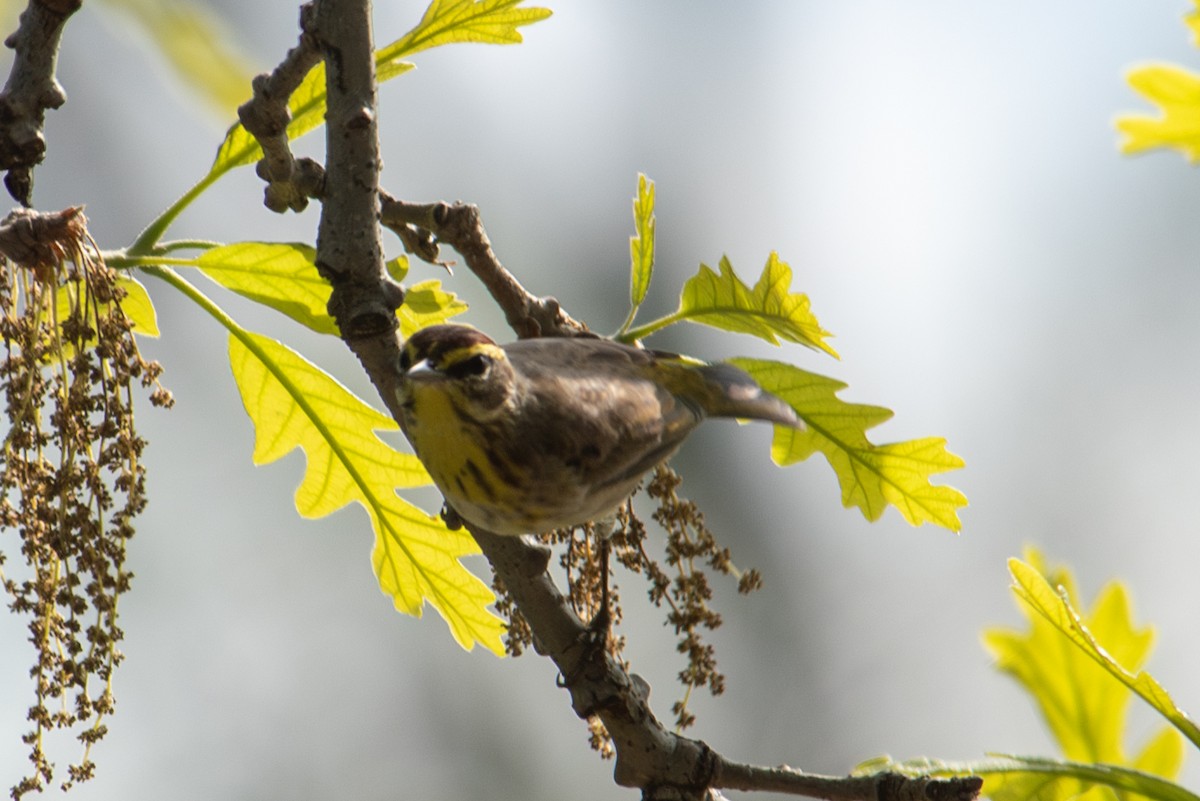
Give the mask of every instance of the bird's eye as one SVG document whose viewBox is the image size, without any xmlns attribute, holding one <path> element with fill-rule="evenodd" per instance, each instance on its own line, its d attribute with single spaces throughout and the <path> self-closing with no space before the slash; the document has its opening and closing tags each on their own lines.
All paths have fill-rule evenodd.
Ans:
<svg viewBox="0 0 1200 801">
<path fill-rule="evenodd" d="M 487 370 L 490 364 L 490 359 L 482 354 L 476 354 L 468 358 L 456 362 L 445 370 L 446 374 L 457 379 L 483 375 Z"/>
</svg>

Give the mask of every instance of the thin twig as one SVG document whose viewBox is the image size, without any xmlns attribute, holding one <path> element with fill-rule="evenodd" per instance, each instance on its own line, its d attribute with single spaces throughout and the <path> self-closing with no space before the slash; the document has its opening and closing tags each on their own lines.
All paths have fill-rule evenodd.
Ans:
<svg viewBox="0 0 1200 801">
<path fill-rule="evenodd" d="M 0 169 L 7 170 L 5 185 L 12 197 L 25 206 L 30 206 L 33 184 L 33 168 L 43 160 L 45 154 L 44 119 L 46 110 L 60 108 L 66 101 L 66 94 L 55 75 L 59 45 L 66 20 L 82 6 L 82 0 L 32 0 L 21 15 L 18 29 L 5 40 L 5 45 L 16 52 L 6 85 L 0 93 Z"/>
<path fill-rule="evenodd" d="M 803 773 L 787 766 L 765 767 L 730 762 L 720 759 L 711 786 L 723 789 L 772 792 L 828 799 L 832 801 L 970 801 L 977 797 L 982 786 L 982 779 L 974 776 L 938 779 L 923 776 L 914 778 L 895 773 L 879 773 L 861 776 L 834 777 Z"/>
<path fill-rule="evenodd" d="M 310 31 L 313 25 L 314 10 L 311 3 L 301 6 L 299 41 L 272 73 L 258 75 L 252 80 L 253 97 L 238 108 L 239 119 L 246 130 L 256 138 L 265 155 L 258 165 L 258 176 L 267 182 L 264 204 L 271 210 L 281 212 L 286 210 L 303 211 L 310 197 L 320 197 L 324 183 L 324 169 L 316 162 L 307 158 L 296 159 L 291 152 L 286 130 L 291 118 L 288 101 L 307 74 L 322 59 L 322 52 Z"/>
<path fill-rule="evenodd" d="M 505 314 L 507 323 L 521 339 L 543 336 L 589 336 L 587 326 L 572 318 L 553 297 L 538 297 L 527 291 L 501 263 L 495 254 L 482 224 L 478 208 L 470 204 L 441 202 L 424 204 L 408 203 L 381 192 L 381 222 L 400 236 L 409 250 L 427 261 L 436 262 L 438 241 L 450 245 L 462 256 L 468 267 L 484 285 Z"/>
</svg>

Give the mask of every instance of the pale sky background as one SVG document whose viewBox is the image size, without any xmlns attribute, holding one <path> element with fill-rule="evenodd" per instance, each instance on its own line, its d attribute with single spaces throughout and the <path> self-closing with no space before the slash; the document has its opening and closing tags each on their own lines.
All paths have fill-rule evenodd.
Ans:
<svg viewBox="0 0 1200 801">
<path fill-rule="evenodd" d="M 695 436 L 676 465 L 740 565 L 761 568 L 767 589 L 745 600 L 719 590 L 726 625 L 714 638 L 729 687 L 722 699 L 695 695 L 696 735 L 732 758 L 841 774 L 871 756 L 975 758 L 986 752 L 1054 753 L 1030 699 L 994 668 L 978 637 L 984 626 L 1020 625 L 1004 562 L 1032 543 L 1074 568 L 1087 599 L 1109 578 L 1130 583 L 1138 622 L 1155 624 L 1159 637 L 1149 667 L 1185 708 L 1200 709 L 1196 511 L 1200 433 L 1200 179 L 1178 155 L 1121 158 L 1112 119 L 1143 105 L 1123 81 L 1130 65 L 1157 59 L 1200 67 L 1182 20 L 1183 0 L 744 2 L 567 0 L 518 47 L 452 46 L 417 57 L 418 68 L 381 90 L 386 187 L 410 200 L 463 199 L 479 204 L 498 254 L 534 292 L 554 295 L 597 330 L 613 331 L 626 314 L 630 198 L 640 170 L 658 182 L 658 268 L 645 318 L 668 309 L 696 265 L 727 255 L 747 279 L 777 249 L 842 354 L 841 363 L 798 348 L 779 355 L 850 384 L 841 397 L 895 409 L 876 442 L 942 435 L 969 466 L 944 478 L 970 496 L 962 535 L 908 527 L 894 510 L 874 525 L 840 506 L 835 479 L 821 458 L 780 471 L 767 459 L 768 429 L 713 423 Z M 117 675 L 118 712 L 96 754 L 99 778 L 72 794 L 78 800 L 143 799 L 635 798 L 592 753 L 548 662 L 461 652 L 435 612 L 418 621 L 395 613 L 370 574 L 371 531 L 361 510 L 303 522 L 291 506 L 302 457 L 254 468 L 251 430 L 224 359 L 224 336 L 216 324 L 161 285 L 151 285 L 164 335 L 145 349 L 164 363 L 176 410 L 142 410 L 152 502 L 130 551 L 135 591 L 121 602 L 127 661 Z M 205 173 L 229 120 L 212 116 L 126 23 L 90 2 L 70 23 L 59 68 L 70 102 L 48 117 L 49 161 L 37 171 L 36 205 L 47 209 L 85 202 L 95 238 L 117 248 Z M 172 238 L 313 240 L 318 215 L 279 217 L 262 210 L 258 182 L 248 168 L 226 178 L 173 228 Z M 31 652 L 19 625 L 4 617 L 0 632 L 0 786 L 23 776 Z M 296 40 L 297 5 L 287 0 L 213 2 L 257 68 L 270 68 Z M 658 613 L 631 602 L 625 627 L 634 668 L 654 686 L 654 707 L 667 719 L 681 662 Z M 366 398 L 371 392 L 340 342 L 299 336 L 291 324 L 227 299 L 244 324 L 292 340 Z M 652 343 L 707 357 L 778 354 L 749 340 L 682 330 Z M 378 2 L 377 43 L 397 38 L 421 16 L 422 3 Z M 500 336 L 501 320 L 463 270 L 448 285 L 477 303 L 473 322 Z M 1158 724 L 1138 713 L 1131 750 Z M 72 743 L 58 743 L 60 770 L 79 753 Z M 1200 786 L 1194 753 L 1187 783 Z M 301 148 L 320 154 L 319 134 Z"/>
</svg>

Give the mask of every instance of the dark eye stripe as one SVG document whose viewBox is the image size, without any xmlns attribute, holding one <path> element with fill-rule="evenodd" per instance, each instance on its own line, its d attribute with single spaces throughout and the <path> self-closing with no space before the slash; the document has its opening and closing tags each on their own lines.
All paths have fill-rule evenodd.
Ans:
<svg viewBox="0 0 1200 801">
<path fill-rule="evenodd" d="M 490 358 L 482 354 L 475 354 L 459 360 L 445 367 L 444 371 L 446 375 L 458 379 L 483 375 L 490 365 Z"/>
</svg>

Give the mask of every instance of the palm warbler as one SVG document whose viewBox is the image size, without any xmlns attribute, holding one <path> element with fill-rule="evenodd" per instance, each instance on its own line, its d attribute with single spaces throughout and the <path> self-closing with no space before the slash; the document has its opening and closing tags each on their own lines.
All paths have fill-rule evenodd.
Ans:
<svg viewBox="0 0 1200 801">
<path fill-rule="evenodd" d="M 578 525 L 610 514 L 636 487 L 643 474 L 670 456 L 705 417 L 753 418 L 793 427 L 801 426 L 793 410 L 780 399 L 762 390 L 746 373 L 728 364 L 698 365 L 669 354 L 643 350 L 603 339 L 551 338 L 525 340 L 502 346 L 477 330 L 461 325 L 434 325 L 418 331 L 404 345 L 400 362 L 402 374 L 398 390 L 403 430 L 450 507 L 462 520 L 498 534 L 516 535 Z"/>
</svg>

